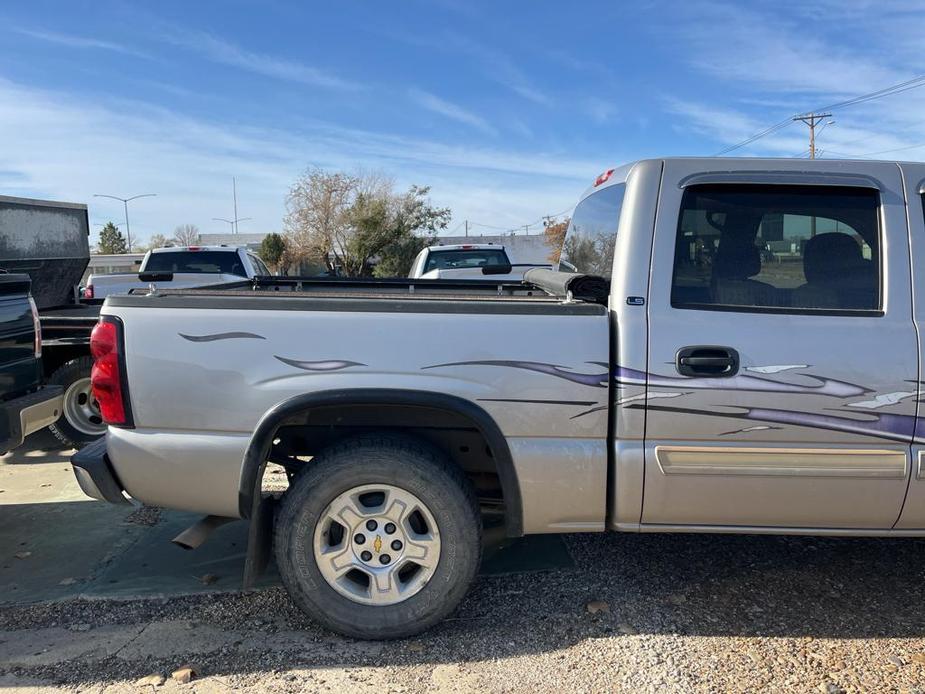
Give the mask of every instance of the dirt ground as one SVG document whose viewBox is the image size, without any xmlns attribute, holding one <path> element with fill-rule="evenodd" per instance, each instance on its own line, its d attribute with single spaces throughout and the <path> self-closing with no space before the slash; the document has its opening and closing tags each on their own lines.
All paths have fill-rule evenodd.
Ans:
<svg viewBox="0 0 925 694">
<path fill-rule="evenodd" d="M 270 572 L 259 589 L 245 594 L 236 589 L 243 555 L 243 524 L 229 525 L 196 552 L 183 552 L 166 541 L 191 518 L 154 509 L 118 508 L 84 499 L 73 481 L 65 452 L 55 450 L 48 437 L 39 434 L 0 462 L 0 687 L 18 692 L 253 691 L 407 692 L 534 691 L 722 692 L 739 691 L 826 692 L 925 692 L 925 615 L 920 601 L 925 581 L 925 541 L 658 535 L 594 535 L 540 539 L 509 548 L 490 558 L 467 599 L 452 617 L 418 639 L 388 642 L 361 642 L 339 637 L 317 627 L 294 608 Z M 192 681 L 183 685 L 170 675 L 188 666 Z"/>
</svg>

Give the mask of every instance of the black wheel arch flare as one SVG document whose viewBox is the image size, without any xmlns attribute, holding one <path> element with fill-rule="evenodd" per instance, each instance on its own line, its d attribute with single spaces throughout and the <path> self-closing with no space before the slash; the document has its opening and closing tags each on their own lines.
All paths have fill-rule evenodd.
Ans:
<svg viewBox="0 0 925 694">
<path fill-rule="evenodd" d="M 239 514 L 246 519 L 255 518 L 261 500 L 260 485 L 273 440 L 280 426 L 291 417 L 316 408 L 351 405 L 390 405 L 422 407 L 454 413 L 470 420 L 487 441 L 496 464 L 506 507 L 506 528 L 508 536 L 517 537 L 523 535 L 523 515 L 520 488 L 509 447 L 503 434 L 494 420 L 483 408 L 469 400 L 453 395 L 424 391 L 400 389 L 345 389 L 321 391 L 294 396 L 277 404 L 263 415 L 256 428 L 244 456 L 239 487 Z"/>
</svg>

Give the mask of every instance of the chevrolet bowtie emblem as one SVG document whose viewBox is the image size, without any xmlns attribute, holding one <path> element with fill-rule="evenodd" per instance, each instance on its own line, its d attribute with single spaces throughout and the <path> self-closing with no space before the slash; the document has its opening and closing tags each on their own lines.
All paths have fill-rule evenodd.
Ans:
<svg viewBox="0 0 925 694">
<path fill-rule="evenodd" d="M 380 553 L 382 546 L 382 541 L 381 536 L 377 535 L 374 541 L 374 549 L 376 553 Z"/>
</svg>

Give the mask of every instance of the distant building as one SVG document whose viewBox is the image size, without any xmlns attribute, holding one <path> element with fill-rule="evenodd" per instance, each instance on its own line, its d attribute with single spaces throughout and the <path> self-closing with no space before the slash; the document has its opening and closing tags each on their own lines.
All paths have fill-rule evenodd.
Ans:
<svg viewBox="0 0 925 694">
<path fill-rule="evenodd" d="M 272 232 L 264 232 L 262 233 L 240 233 L 236 234 L 224 233 L 202 233 L 199 235 L 200 245 L 217 245 L 240 246 L 246 246 L 249 250 L 258 251 L 264 238 Z"/>
<path fill-rule="evenodd" d="M 89 262 L 81 280 L 81 285 L 85 285 L 88 277 L 92 274 L 104 274 L 137 272 L 138 268 L 145 254 L 143 253 L 125 254 L 91 254 L 89 257 Z"/>
</svg>

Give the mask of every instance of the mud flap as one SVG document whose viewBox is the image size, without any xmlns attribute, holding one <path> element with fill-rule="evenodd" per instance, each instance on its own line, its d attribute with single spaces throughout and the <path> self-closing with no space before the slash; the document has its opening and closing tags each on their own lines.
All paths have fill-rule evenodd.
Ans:
<svg viewBox="0 0 925 694">
<path fill-rule="evenodd" d="M 243 589 L 247 590 L 253 588 L 257 581 L 267 568 L 272 553 L 274 517 L 277 500 L 273 495 L 259 497 L 252 510 L 249 527 L 247 551 L 243 579 Z"/>
</svg>

